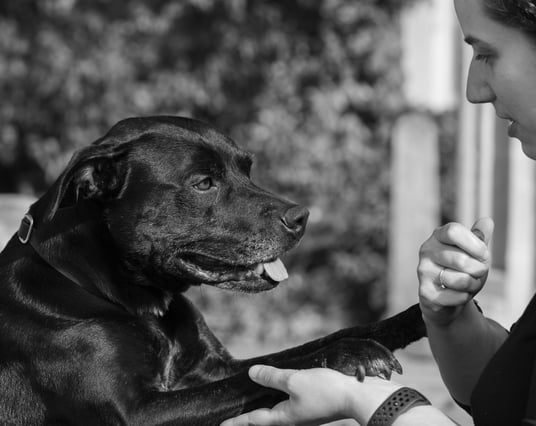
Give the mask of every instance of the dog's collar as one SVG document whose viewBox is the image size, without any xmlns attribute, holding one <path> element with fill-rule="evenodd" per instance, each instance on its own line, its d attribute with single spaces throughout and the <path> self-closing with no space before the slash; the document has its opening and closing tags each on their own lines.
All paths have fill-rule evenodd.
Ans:
<svg viewBox="0 0 536 426">
<path fill-rule="evenodd" d="M 67 229 L 81 222 L 94 219 L 97 212 L 97 210 L 93 203 L 89 202 L 80 201 L 73 206 L 65 207 L 57 209 L 54 216 L 57 225 L 52 229 L 46 226 L 44 228 L 40 225 L 45 223 L 39 219 L 39 215 L 35 216 L 32 212 L 32 208 L 25 214 L 21 221 L 17 234 L 19 241 L 24 245 L 28 243 L 38 251 L 39 251 L 35 246 L 43 239 L 47 239 L 61 230 Z"/>
<path fill-rule="evenodd" d="M 54 223 L 40 220 L 40 213 L 32 209 L 23 216 L 17 235 L 18 239 L 22 245 L 31 247 L 38 256 L 52 268 L 70 281 L 96 297 L 122 306 L 136 315 L 144 315 L 149 313 L 159 317 L 163 316 L 167 310 L 172 299 L 171 293 L 163 292 L 162 301 L 157 303 L 148 299 L 148 303 L 140 308 L 131 306 L 130 300 L 113 291 L 106 262 L 109 260 L 100 252 L 98 247 L 92 246 L 92 240 L 77 241 L 72 239 L 72 229 L 82 226 L 80 232 L 84 233 L 89 232 L 96 235 L 100 232 L 95 228 L 89 230 L 83 228 L 98 226 L 100 209 L 94 204 L 88 201 L 79 201 L 76 205 L 58 209 L 54 216 Z M 59 235 L 70 235 L 70 244 L 78 244 L 78 250 L 89 249 L 80 254 L 83 258 L 78 259 L 72 256 L 72 250 L 59 251 L 54 247 Z M 154 293 L 146 293 L 152 297 Z"/>
<path fill-rule="evenodd" d="M 54 259 L 47 255 L 47 251 L 42 246 L 45 241 L 59 231 L 58 229 L 51 231 L 50 227 L 42 225 L 38 219 L 29 211 L 23 216 L 17 234 L 18 239 L 21 244 L 31 246 L 37 255 L 47 263 L 54 269 L 73 282 L 87 291 L 101 298 L 102 295 L 95 286 L 89 283 L 84 283 L 79 280 L 76 275 L 70 272 L 71 267 L 58 259 Z M 58 209 L 55 216 L 59 223 L 63 224 L 63 229 L 67 229 L 75 223 L 90 219 L 93 209 L 87 205 L 82 209 L 77 206 Z"/>
<path fill-rule="evenodd" d="M 18 237 L 19 241 L 23 244 L 27 244 L 30 240 L 33 231 L 34 221 L 33 217 L 30 213 L 26 213 L 21 221 L 18 232 Z"/>
<path fill-rule="evenodd" d="M 42 222 L 31 213 L 31 208 L 24 216 L 21 221 L 17 234 L 19 241 L 25 245 L 29 243 L 35 250 L 39 252 L 37 246 L 40 240 L 49 238 L 52 235 L 59 231 L 59 227 L 55 226 L 53 232 L 47 227 L 41 226 Z M 86 215 L 84 210 L 75 205 L 76 206 L 62 208 L 58 209 L 55 214 L 56 222 L 62 225 L 62 228 L 65 229 L 82 220 L 86 220 L 91 217 L 90 213 Z M 88 210 L 89 204 L 83 207 Z M 77 217 L 73 223 L 73 217 Z"/>
</svg>

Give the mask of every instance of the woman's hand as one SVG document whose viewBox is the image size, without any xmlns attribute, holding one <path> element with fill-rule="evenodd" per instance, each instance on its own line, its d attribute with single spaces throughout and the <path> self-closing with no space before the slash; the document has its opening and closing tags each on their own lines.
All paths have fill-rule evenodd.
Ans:
<svg viewBox="0 0 536 426">
<path fill-rule="evenodd" d="M 436 229 L 431 236 L 421 247 L 419 254 L 418 274 L 419 280 L 419 295 L 421 307 L 425 320 L 440 326 L 449 324 L 460 314 L 464 307 L 484 286 L 490 266 L 490 253 L 487 246 L 493 232 L 493 221 L 489 218 L 480 219 L 469 229 L 457 223 L 450 223 Z"/>
<path fill-rule="evenodd" d="M 225 421 L 221 426 L 268 426 L 291 425 L 301 426 L 310 425 L 320 425 L 325 423 L 347 418 L 354 418 L 362 424 L 366 423 L 380 404 L 395 391 L 399 389 L 401 385 L 375 377 L 366 377 L 364 382 L 357 381 L 355 377 L 347 376 L 334 370 L 323 368 L 317 368 L 305 370 L 287 370 L 261 365 L 250 367 L 249 373 L 252 380 L 262 385 L 277 389 L 289 394 L 289 399 L 278 404 L 270 409 L 259 409 Z"/>
</svg>

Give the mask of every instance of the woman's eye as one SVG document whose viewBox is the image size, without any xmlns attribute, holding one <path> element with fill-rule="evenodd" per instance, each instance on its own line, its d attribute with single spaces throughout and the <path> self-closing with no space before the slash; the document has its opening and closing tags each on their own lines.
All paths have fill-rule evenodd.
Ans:
<svg viewBox="0 0 536 426">
<path fill-rule="evenodd" d="M 214 187 L 214 183 L 212 178 L 210 177 L 206 177 L 193 186 L 200 191 L 207 191 Z"/>
<path fill-rule="evenodd" d="M 494 54 L 486 52 L 487 53 L 475 53 L 475 55 L 474 57 L 476 61 L 486 64 L 490 63 L 493 59 L 494 58 Z"/>
</svg>

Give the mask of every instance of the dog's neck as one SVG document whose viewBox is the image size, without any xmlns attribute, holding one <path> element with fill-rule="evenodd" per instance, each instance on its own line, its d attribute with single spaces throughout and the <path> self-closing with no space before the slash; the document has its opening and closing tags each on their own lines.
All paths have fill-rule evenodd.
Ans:
<svg viewBox="0 0 536 426">
<path fill-rule="evenodd" d="M 58 209 L 52 220 L 46 220 L 41 203 L 37 202 L 30 209 L 27 217 L 23 220 L 18 234 L 22 244 L 27 237 L 27 244 L 31 245 L 37 254 L 53 268 L 73 282 L 95 296 L 105 299 L 122 307 L 135 315 L 153 314 L 160 317 L 165 313 L 173 297 L 171 293 L 153 286 L 127 268 L 117 255 L 117 251 L 102 218 L 102 210 L 92 202 L 82 201 L 71 207 Z M 33 225 L 29 225 L 29 218 L 33 219 Z"/>
</svg>

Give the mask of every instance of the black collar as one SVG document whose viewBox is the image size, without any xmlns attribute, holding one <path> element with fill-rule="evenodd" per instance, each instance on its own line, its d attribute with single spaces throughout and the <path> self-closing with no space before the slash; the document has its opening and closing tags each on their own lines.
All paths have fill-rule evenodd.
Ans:
<svg viewBox="0 0 536 426">
<path fill-rule="evenodd" d="M 118 264 L 112 256 L 114 243 L 110 240 L 108 227 L 102 220 L 102 208 L 90 200 L 79 200 L 74 206 L 61 208 L 57 210 L 52 220 L 42 219 L 47 217 L 45 210 L 34 204 L 23 218 L 18 231 L 18 239 L 21 244 L 31 246 L 37 255 L 58 272 L 77 285 L 98 298 L 117 304 L 136 315 L 153 314 L 161 317 L 167 310 L 172 297 L 170 292 L 156 288 L 139 285 L 124 287 L 113 284 L 125 279 L 116 275 Z"/>
<path fill-rule="evenodd" d="M 27 244 L 30 240 L 32 233 L 34 224 L 34 220 L 32 215 L 28 211 L 24 216 L 21 222 L 18 232 L 18 237 L 19 241 L 23 244 Z"/>
<path fill-rule="evenodd" d="M 73 273 L 73 268 L 69 261 L 65 261 L 59 256 L 50 255 L 50 250 L 49 241 L 61 234 L 66 233 L 82 223 L 89 220 L 95 220 L 95 207 L 89 206 L 85 202 L 83 206 L 75 205 L 75 206 L 58 209 L 52 221 L 47 222 L 39 220 L 36 214 L 32 213 L 32 208 L 25 214 L 21 221 L 17 234 L 20 243 L 24 245 L 30 245 L 34 250 L 38 256 L 68 279 L 92 294 L 102 298 L 102 294 L 93 283 L 80 279 L 79 274 Z"/>
</svg>

